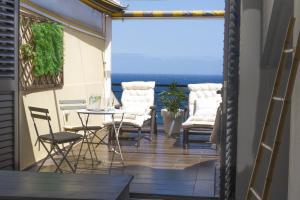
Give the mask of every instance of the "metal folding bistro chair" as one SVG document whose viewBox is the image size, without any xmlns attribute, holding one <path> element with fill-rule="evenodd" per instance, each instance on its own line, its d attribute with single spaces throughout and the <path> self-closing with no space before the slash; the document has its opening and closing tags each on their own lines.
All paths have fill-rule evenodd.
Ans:
<svg viewBox="0 0 300 200">
<path fill-rule="evenodd" d="M 88 148 L 83 155 L 84 159 L 88 150 L 92 159 L 93 159 L 91 149 L 93 150 L 96 160 L 98 160 L 95 150 L 96 147 L 101 144 L 106 144 L 104 140 L 107 136 L 107 134 L 105 134 L 102 138 L 100 137 L 95 133 L 104 127 L 100 126 L 88 125 L 88 120 L 89 115 L 84 121 L 79 120 L 78 116 L 77 110 L 82 109 L 86 109 L 87 105 L 86 100 L 80 99 L 70 99 L 68 100 L 60 100 L 59 102 L 60 110 L 62 111 L 63 115 L 63 121 L 64 125 L 63 127 L 65 131 L 75 132 L 76 133 L 80 131 L 82 131 L 86 132 L 86 138 L 82 141 L 85 143 L 91 144 L 91 148 Z M 71 122 L 70 117 L 75 114 L 79 121 L 74 123 Z M 95 137 L 96 138 L 100 141 L 96 143 L 94 143 L 94 141 Z M 93 145 L 96 144 L 96 146 Z"/>
<path fill-rule="evenodd" d="M 76 110 L 82 109 L 86 109 L 87 107 L 86 100 L 79 99 L 75 99 L 73 100 L 60 100 L 59 103 L 61 112 L 62 110 L 63 116 L 63 121 L 64 125 L 63 127 L 65 131 L 69 131 L 74 132 L 82 131 L 83 129 L 88 130 L 94 133 L 102 128 L 102 126 L 91 126 L 89 125 L 85 127 L 82 126 L 81 122 L 74 124 L 70 123 L 69 117 L 72 113 L 73 111 L 77 116 Z M 97 138 L 100 140 L 102 140 L 102 138 Z"/>
<path fill-rule="evenodd" d="M 67 157 L 70 151 L 75 143 L 82 139 L 82 135 L 70 132 L 56 132 L 54 133 L 51 126 L 51 118 L 49 115 L 49 110 L 44 108 L 32 107 L 30 106 L 29 108 L 31 116 L 33 120 L 34 125 L 37 136 L 37 142 L 39 142 L 44 147 L 48 154 L 47 155 L 42 162 L 37 171 L 41 171 L 40 170 L 46 161 L 47 159 L 52 158 L 51 159 L 54 163 L 56 166 L 55 172 L 60 171 L 58 172 L 63 172 L 61 168 L 62 163 L 65 161 L 74 174 L 75 170 L 68 160 Z M 36 120 L 42 120 L 47 121 L 48 126 L 49 130 L 49 132 L 50 133 L 41 135 L 38 130 Z M 58 154 L 62 156 L 62 158 L 59 163 L 55 160 L 53 155 L 54 153 Z M 59 146 L 64 144 L 69 144 L 68 148 L 64 146 L 62 147 Z M 50 147 L 47 147 L 46 143 L 50 145 Z"/>
</svg>

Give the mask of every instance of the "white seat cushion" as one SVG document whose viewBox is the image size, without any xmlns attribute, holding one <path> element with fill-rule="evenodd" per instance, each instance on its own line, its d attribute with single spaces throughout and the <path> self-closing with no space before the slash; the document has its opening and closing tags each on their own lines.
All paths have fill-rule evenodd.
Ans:
<svg viewBox="0 0 300 200">
<path fill-rule="evenodd" d="M 141 107 L 135 106 L 137 107 L 125 107 L 127 108 L 122 107 L 122 111 L 123 109 L 127 116 L 128 115 L 143 115 L 148 114 L 148 109 L 145 108 L 145 106 Z"/>
<path fill-rule="evenodd" d="M 216 116 L 217 109 L 219 105 L 213 98 L 210 98 L 206 99 L 200 99 L 196 100 L 196 103 L 195 108 L 196 106 L 195 112 L 193 118 L 196 122 L 196 120 L 209 121 L 214 121 Z"/>
<path fill-rule="evenodd" d="M 204 118 L 202 118 L 198 116 L 190 116 L 183 124 L 182 123 L 183 127 L 188 127 L 193 126 L 198 127 L 196 126 L 210 127 L 214 125 L 214 121 L 208 120 Z"/>
<path fill-rule="evenodd" d="M 210 83 L 202 83 L 200 84 L 189 84 L 188 87 L 190 91 L 189 98 L 189 116 L 193 116 L 196 112 L 198 110 L 205 107 L 210 107 L 211 109 L 212 105 L 215 109 L 214 113 L 216 113 L 216 110 L 219 105 L 221 101 L 221 95 L 216 92 L 222 88 L 222 84 Z M 196 102 L 199 101 L 198 103 Z"/>
<path fill-rule="evenodd" d="M 132 125 L 138 127 L 142 127 L 145 121 L 151 118 L 151 116 L 149 115 L 137 115 L 129 114 L 125 113 L 123 119 L 123 125 Z M 122 119 L 121 116 L 122 115 L 115 115 L 114 120 L 116 124 L 120 123 Z M 112 118 L 108 119 L 107 118 L 104 122 L 104 126 L 108 126 L 112 125 Z"/>
<path fill-rule="evenodd" d="M 148 82 L 142 81 L 134 81 L 130 82 L 123 82 L 121 83 L 123 90 L 145 90 L 154 89 L 155 86 L 155 82 L 151 81 L 146 81 Z"/>
</svg>

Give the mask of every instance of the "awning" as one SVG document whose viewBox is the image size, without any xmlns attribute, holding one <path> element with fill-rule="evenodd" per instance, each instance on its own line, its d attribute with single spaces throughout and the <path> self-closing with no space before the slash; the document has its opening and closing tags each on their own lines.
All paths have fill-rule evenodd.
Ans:
<svg viewBox="0 0 300 200">
<path fill-rule="evenodd" d="M 122 6 L 122 5 L 117 3 L 117 2 L 109 0 L 81 0 L 81 2 L 82 2 L 96 10 L 97 10 L 101 12 L 106 13 L 110 15 L 114 13 L 122 13 L 123 11 L 126 7 Z"/>
<path fill-rule="evenodd" d="M 194 18 L 200 17 L 207 18 L 223 18 L 226 11 L 222 10 L 207 11 L 199 10 L 195 10 L 193 11 L 129 11 L 114 13 L 112 15 L 113 19 L 135 18 Z"/>
</svg>

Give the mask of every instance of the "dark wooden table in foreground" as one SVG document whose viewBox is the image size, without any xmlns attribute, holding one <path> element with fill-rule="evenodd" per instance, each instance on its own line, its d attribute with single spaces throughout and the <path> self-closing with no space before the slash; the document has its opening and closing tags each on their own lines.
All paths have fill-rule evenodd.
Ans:
<svg viewBox="0 0 300 200">
<path fill-rule="evenodd" d="M 61 200 L 65 199 L 84 200 L 125 200 L 129 198 L 129 185 L 133 178 L 132 176 L 126 175 L 114 175 L 92 174 L 69 174 L 47 173 L 22 172 L 12 171 L 0 171 L 0 199 L 10 200 L 11 199 L 20 199 Z"/>
</svg>

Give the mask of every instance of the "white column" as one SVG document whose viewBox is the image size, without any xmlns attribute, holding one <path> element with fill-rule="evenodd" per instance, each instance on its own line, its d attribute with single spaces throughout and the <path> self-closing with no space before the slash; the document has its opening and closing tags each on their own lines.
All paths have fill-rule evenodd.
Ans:
<svg viewBox="0 0 300 200">
<path fill-rule="evenodd" d="M 105 22 L 106 36 L 105 44 L 104 59 L 104 82 L 105 92 L 104 90 L 105 100 L 105 104 L 106 106 L 111 97 L 111 81 L 112 55 L 111 57 L 112 52 L 111 48 L 112 36 L 112 21 L 111 17 L 107 15 L 106 18 Z"/>
</svg>

